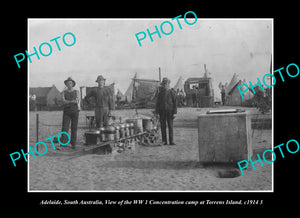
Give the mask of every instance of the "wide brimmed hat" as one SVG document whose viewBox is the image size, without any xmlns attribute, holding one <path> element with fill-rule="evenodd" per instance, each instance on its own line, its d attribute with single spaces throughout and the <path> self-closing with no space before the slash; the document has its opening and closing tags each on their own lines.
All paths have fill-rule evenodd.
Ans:
<svg viewBox="0 0 300 218">
<path fill-rule="evenodd" d="M 68 77 L 64 82 L 65 86 L 68 81 L 72 81 L 73 83 L 73 88 L 76 84 L 76 82 L 70 77 Z"/>
<path fill-rule="evenodd" d="M 102 80 L 106 81 L 104 80 L 107 80 L 101 75 L 99 75 L 96 80 L 96 82 L 98 82 Z"/>
<path fill-rule="evenodd" d="M 165 76 L 162 80 L 161 84 L 166 84 L 170 83 L 170 80 L 166 77 Z"/>
</svg>

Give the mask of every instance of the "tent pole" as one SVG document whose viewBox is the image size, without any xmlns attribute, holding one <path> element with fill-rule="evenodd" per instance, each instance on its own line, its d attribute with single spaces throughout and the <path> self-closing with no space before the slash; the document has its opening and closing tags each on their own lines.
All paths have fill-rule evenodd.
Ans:
<svg viewBox="0 0 300 218">
<path fill-rule="evenodd" d="M 161 70 L 159 66 L 159 80 L 161 83 Z"/>
</svg>

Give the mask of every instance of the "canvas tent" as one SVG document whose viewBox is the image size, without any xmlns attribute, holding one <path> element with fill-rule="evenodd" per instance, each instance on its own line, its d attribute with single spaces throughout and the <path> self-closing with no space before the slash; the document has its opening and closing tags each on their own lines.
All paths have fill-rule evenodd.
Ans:
<svg viewBox="0 0 300 218">
<path fill-rule="evenodd" d="M 155 103 L 155 99 L 157 92 L 157 90 L 160 84 L 160 81 L 147 79 L 133 79 L 134 81 L 133 96 L 133 100 L 138 108 L 143 108 L 154 107 Z"/>
<path fill-rule="evenodd" d="M 244 93 L 243 94 L 244 98 L 242 98 L 238 88 L 239 85 L 246 84 L 246 82 L 244 79 L 243 81 L 238 79 L 238 77 L 235 73 L 233 76 L 233 77 L 226 90 L 226 100 L 225 104 L 231 106 L 244 106 L 249 99 L 253 98 L 253 94 L 251 89 Z M 245 86 L 241 86 L 239 90 L 243 91 L 247 88 Z"/>
<path fill-rule="evenodd" d="M 184 81 L 182 77 L 180 76 L 177 82 L 173 88 L 176 92 L 178 90 L 181 91 L 181 89 L 184 93 Z"/>
<path fill-rule="evenodd" d="M 232 90 L 237 83 L 239 82 L 239 78 L 238 78 L 239 76 L 235 73 L 234 73 L 230 82 L 227 86 L 226 89 L 226 95 L 228 95 L 228 92 Z"/>
<path fill-rule="evenodd" d="M 148 79 L 141 79 L 137 78 L 137 73 L 136 73 L 124 95 L 124 97 L 125 101 L 134 103 L 138 107 L 152 107 L 154 103 L 157 90 L 158 86 L 160 85 L 160 81 L 156 80 Z"/>
</svg>

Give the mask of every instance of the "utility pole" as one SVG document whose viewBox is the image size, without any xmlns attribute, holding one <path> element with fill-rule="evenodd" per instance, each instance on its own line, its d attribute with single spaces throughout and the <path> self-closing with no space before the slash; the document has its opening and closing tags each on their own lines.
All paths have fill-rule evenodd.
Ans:
<svg viewBox="0 0 300 218">
<path fill-rule="evenodd" d="M 161 83 L 161 70 L 159 66 L 159 80 Z"/>
<path fill-rule="evenodd" d="M 272 74 L 272 56 L 271 54 L 270 67 L 270 74 Z M 269 95 L 271 98 L 272 92 L 272 88 L 273 87 L 269 88 Z M 270 87 L 272 84 L 272 76 L 270 79 Z"/>
</svg>

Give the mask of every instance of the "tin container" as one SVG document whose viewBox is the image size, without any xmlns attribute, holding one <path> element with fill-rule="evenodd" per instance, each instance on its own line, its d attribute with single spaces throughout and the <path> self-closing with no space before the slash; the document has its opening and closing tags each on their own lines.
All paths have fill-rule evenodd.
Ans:
<svg viewBox="0 0 300 218">
<path fill-rule="evenodd" d="M 128 123 L 126 123 L 125 126 L 125 137 L 129 137 L 130 135 L 130 130 L 129 127 L 130 129 L 130 124 Z"/>
<path fill-rule="evenodd" d="M 134 129 L 134 123 L 130 123 L 130 136 L 133 136 L 135 134 Z"/>
<path fill-rule="evenodd" d="M 106 138 L 105 137 L 105 129 L 106 128 L 102 127 L 100 129 L 100 140 L 101 142 L 105 142 Z"/>
<path fill-rule="evenodd" d="M 108 126 L 106 127 L 105 128 L 105 133 L 106 141 L 111 141 L 115 140 L 115 136 L 116 130 L 114 126 Z"/>
<path fill-rule="evenodd" d="M 120 134 L 120 138 L 124 138 L 125 136 L 125 124 L 123 123 L 121 123 L 119 124 L 120 130 L 119 129 Z"/>
<path fill-rule="evenodd" d="M 143 125 L 142 118 L 140 118 L 136 117 L 136 118 L 127 119 L 126 122 L 127 123 L 133 123 L 134 125 L 134 130 L 135 134 L 143 132 Z"/>
<path fill-rule="evenodd" d="M 115 140 L 119 140 L 120 138 L 120 126 L 118 124 L 114 124 L 115 130 Z"/>
</svg>

